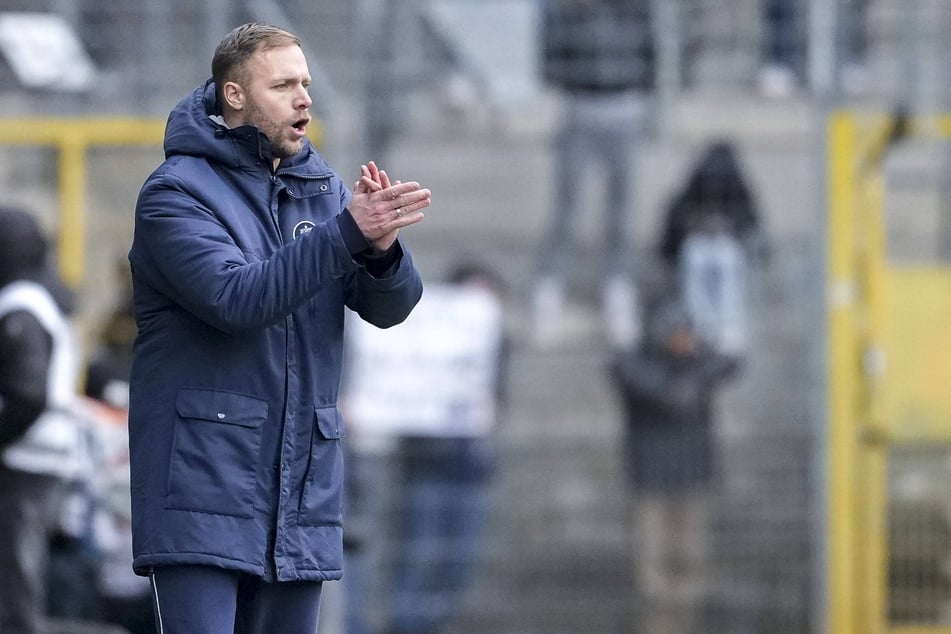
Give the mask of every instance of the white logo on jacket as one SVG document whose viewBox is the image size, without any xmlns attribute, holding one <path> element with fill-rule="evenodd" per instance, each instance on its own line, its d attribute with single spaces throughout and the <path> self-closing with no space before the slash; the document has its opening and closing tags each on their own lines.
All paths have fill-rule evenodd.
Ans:
<svg viewBox="0 0 951 634">
<path fill-rule="evenodd" d="M 295 240 L 311 231 L 315 228 L 315 224 L 311 221 L 301 221 L 295 225 L 293 232 L 293 237 Z"/>
</svg>

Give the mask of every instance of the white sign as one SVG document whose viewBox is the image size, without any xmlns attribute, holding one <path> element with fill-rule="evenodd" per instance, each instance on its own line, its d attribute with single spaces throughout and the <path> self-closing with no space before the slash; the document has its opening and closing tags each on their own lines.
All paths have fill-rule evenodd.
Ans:
<svg viewBox="0 0 951 634">
<path fill-rule="evenodd" d="M 389 329 L 378 329 L 355 317 L 347 325 L 348 344 L 343 402 L 346 419 L 363 433 L 391 435 L 410 435 L 467 437 L 484 435 L 494 427 L 496 415 L 496 384 L 502 333 L 501 304 L 489 291 L 473 287 L 428 285 L 419 303 L 405 322 Z"/>
<path fill-rule="evenodd" d="M 70 25 L 58 15 L 43 13 L 0 13 L 0 48 L 17 77 L 24 86 L 31 88 L 42 88 L 67 91 L 81 91 L 90 88 L 96 74 L 94 66 Z"/>
</svg>

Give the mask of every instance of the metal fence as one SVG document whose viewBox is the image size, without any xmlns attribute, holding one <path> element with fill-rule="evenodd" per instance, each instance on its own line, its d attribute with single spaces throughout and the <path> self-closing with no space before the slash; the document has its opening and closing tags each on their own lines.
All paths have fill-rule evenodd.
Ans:
<svg viewBox="0 0 951 634">
<path fill-rule="evenodd" d="M 703 144 L 712 136 L 729 135 L 739 142 L 774 233 L 775 261 L 754 283 L 757 349 L 747 379 L 725 399 L 721 435 L 725 475 L 717 495 L 712 534 L 717 585 L 700 610 L 710 631 L 794 634 L 822 631 L 826 597 L 823 575 L 822 485 L 824 358 L 819 324 L 824 310 L 825 116 L 833 107 L 926 114 L 947 111 L 951 6 L 942 0 L 682 0 L 653 2 L 659 49 L 658 100 L 665 112 L 641 159 L 644 175 L 637 238 L 646 242 L 665 199 Z M 507 271 L 518 290 L 544 214 L 552 106 L 558 99 L 536 76 L 534 17 L 540 0 L 368 0 L 316 3 L 303 0 L 151 0 L 0 0 L 0 11 L 54 11 L 74 27 L 100 73 L 93 90 L 83 93 L 25 88 L 9 65 L 0 59 L 0 99 L 5 115 L 162 117 L 187 90 L 207 78 L 213 46 L 230 27 L 253 18 L 291 25 L 305 41 L 320 115 L 328 121 L 326 151 L 349 159 L 388 153 L 394 163 L 431 177 L 445 212 L 434 214 L 414 237 L 414 254 L 432 271 L 462 248 L 478 244 Z M 518 346 L 512 390 L 518 397 L 500 454 L 501 477 L 491 492 L 492 515 L 479 573 L 456 622 L 456 632 L 570 632 L 593 622 L 608 632 L 630 631 L 637 614 L 629 551 L 631 522 L 617 458 L 618 413 L 602 380 L 603 350 L 588 341 L 550 355 Z M 896 514 L 892 613 L 902 624 L 924 619 L 944 623 L 945 491 L 919 485 L 943 470 L 944 454 L 926 457 L 904 453 L 894 464 L 893 485 L 912 512 Z M 93 320 L 108 307 L 114 261 L 125 256 L 136 189 L 160 155 L 159 147 L 107 147 L 92 151 L 86 193 L 87 313 Z M 889 172 L 905 194 L 892 213 L 893 236 L 909 254 L 921 253 L 921 241 L 904 218 L 916 197 L 930 197 L 925 236 L 947 235 L 949 212 L 939 193 L 948 154 L 938 145 Z M 56 226 L 58 159 L 52 150 L 19 145 L 0 147 L 0 183 L 7 199 L 38 206 Z M 776 43 L 767 17 L 789 27 Z M 931 575 L 927 590 L 909 575 Z M 332 609 L 327 609 L 327 628 L 337 623 Z M 524 311 L 516 297 L 516 322 Z"/>
<path fill-rule="evenodd" d="M 61 115 L 91 107 L 117 114 L 160 114 L 169 106 L 167 101 L 206 77 L 214 45 L 228 28 L 251 18 L 292 25 L 315 55 L 310 60 L 334 86 L 361 99 L 367 61 L 371 59 L 416 78 L 415 85 L 400 84 L 401 91 L 432 87 L 440 78 L 427 72 L 439 68 L 438 51 L 452 56 L 474 74 L 530 73 L 532 68 L 483 68 L 478 50 L 494 47 L 515 50 L 516 42 L 532 42 L 531 24 L 511 18 L 514 6 L 535 10 L 543 0 L 362 0 L 352 3 L 312 3 L 299 0 L 214 0 L 197 4 L 183 0 L 98 2 L 94 0 L 28 2 L 24 0 L 3 0 L 0 12 L 51 12 L 62 16 L 77 32 L 101 74 L 88 96 L 56 99 L 56 91 L 33 95 L 43 108 L 51 95 Z M 674 2 L 653 1 L 661 58 L 661 90 L 677 95 L 694 88 L 719 91 L 757 90 L 780 94 L 796 86 L 823 87 L 830 78 L 847 93 L 853 90 L 882 99 L 936 105 L 947 99 L 946 34 L 951 26 L 946 4 L 938 0 L 684 0 Z M 489 31 L 472 19 L 460 29 L 452 21 L 479 15 L 497 16 Z M 17 83 L 5 68 L 3 94 L 17 93 Z M 384 91 L 398 88 L 386 83 L 379 85 Z M 509 64 L 524 64 L 523 60 L 509 59 Z"/>
</svg>

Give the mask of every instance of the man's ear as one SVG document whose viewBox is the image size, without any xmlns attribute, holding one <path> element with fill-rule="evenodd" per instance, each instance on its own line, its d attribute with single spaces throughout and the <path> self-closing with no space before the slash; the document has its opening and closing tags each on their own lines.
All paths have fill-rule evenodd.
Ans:
<svg viewBox="0 0 951 634">
<path fill-rule="evenodd" d="M 230 81 L 223 84 L 222 91 L 222 97 L 227 107 L 238 112 L 243 109 L 245 102 L 245 97 L 244 92 L 240 85 L 235 82 Z"/>
</svg>

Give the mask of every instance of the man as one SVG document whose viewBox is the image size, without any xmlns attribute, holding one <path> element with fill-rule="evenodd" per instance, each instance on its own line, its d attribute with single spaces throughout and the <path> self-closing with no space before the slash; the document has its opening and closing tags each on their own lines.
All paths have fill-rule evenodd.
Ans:
<svg viewBox="0 0 951 634">
<path fill-rule="evenodd" d="M 639 308 L 633 268 L 636 257 L 628 239 L 628 217 L 635 202 L 637 153 L 643 141 L 654 80 L 655 63 L 649 0 L 547 0 L 541 5 L 542 78 L 563 95 L 563 112 L 555 141 L 555 169 L 551 217 L 537 256 L 532 302 L 535 342 L 544 346 L 558 342 L 569 274 L 572 234 L 584 212 L 584 185 L 589 175 L 603 188 L 604 213 L 603 238 L 600 248 L 603 257 L 601 299 L 604 331 L 609 345 L 620 348 L 632 346 L 639 336 Z"/>
<path fill-rule="evenodd" d="M 166 161 L 146 180 L 137 202 L 135 234 L 130 254 L 138 331 L 131 376 L 130 413 L 134 570 L 151 578 L 158 630 L 164 633 L 276 632 L 314 634 L 322 582 L 342 576 L 342 419 L 336 407 L 345 306 L 378 327 L 390 327 L 406 318 L 422 294 L 421 278 L 397 236 L 400 229 L 421 221 L 431 193 L 415 182 L 391 184 L 385 172 L 366 164 L 352 195 L 307 139 L 310 75 L 298 38 L 285 30 L 256 22 L 236 28 L 216 47 L 211 77 L 170 113 L 165 138 Z"/>
<path fill-rule="evenodd" d="M 46 266 L 48 243 L 35 217 L 20 209 L 1 209 L 0 214 L 0 509 L 0 631 L 26 634 L 46 631 L 48 538 L 58 523 L 66 482 L 78 474 L 80 463 L 80 432 L 74 418 L 67 413 L 76 394 L 78 362 L 72 328 L 64 313 L 64 308 L 50 293 L 61 287 L 53 287 Z"/>
</svg>

